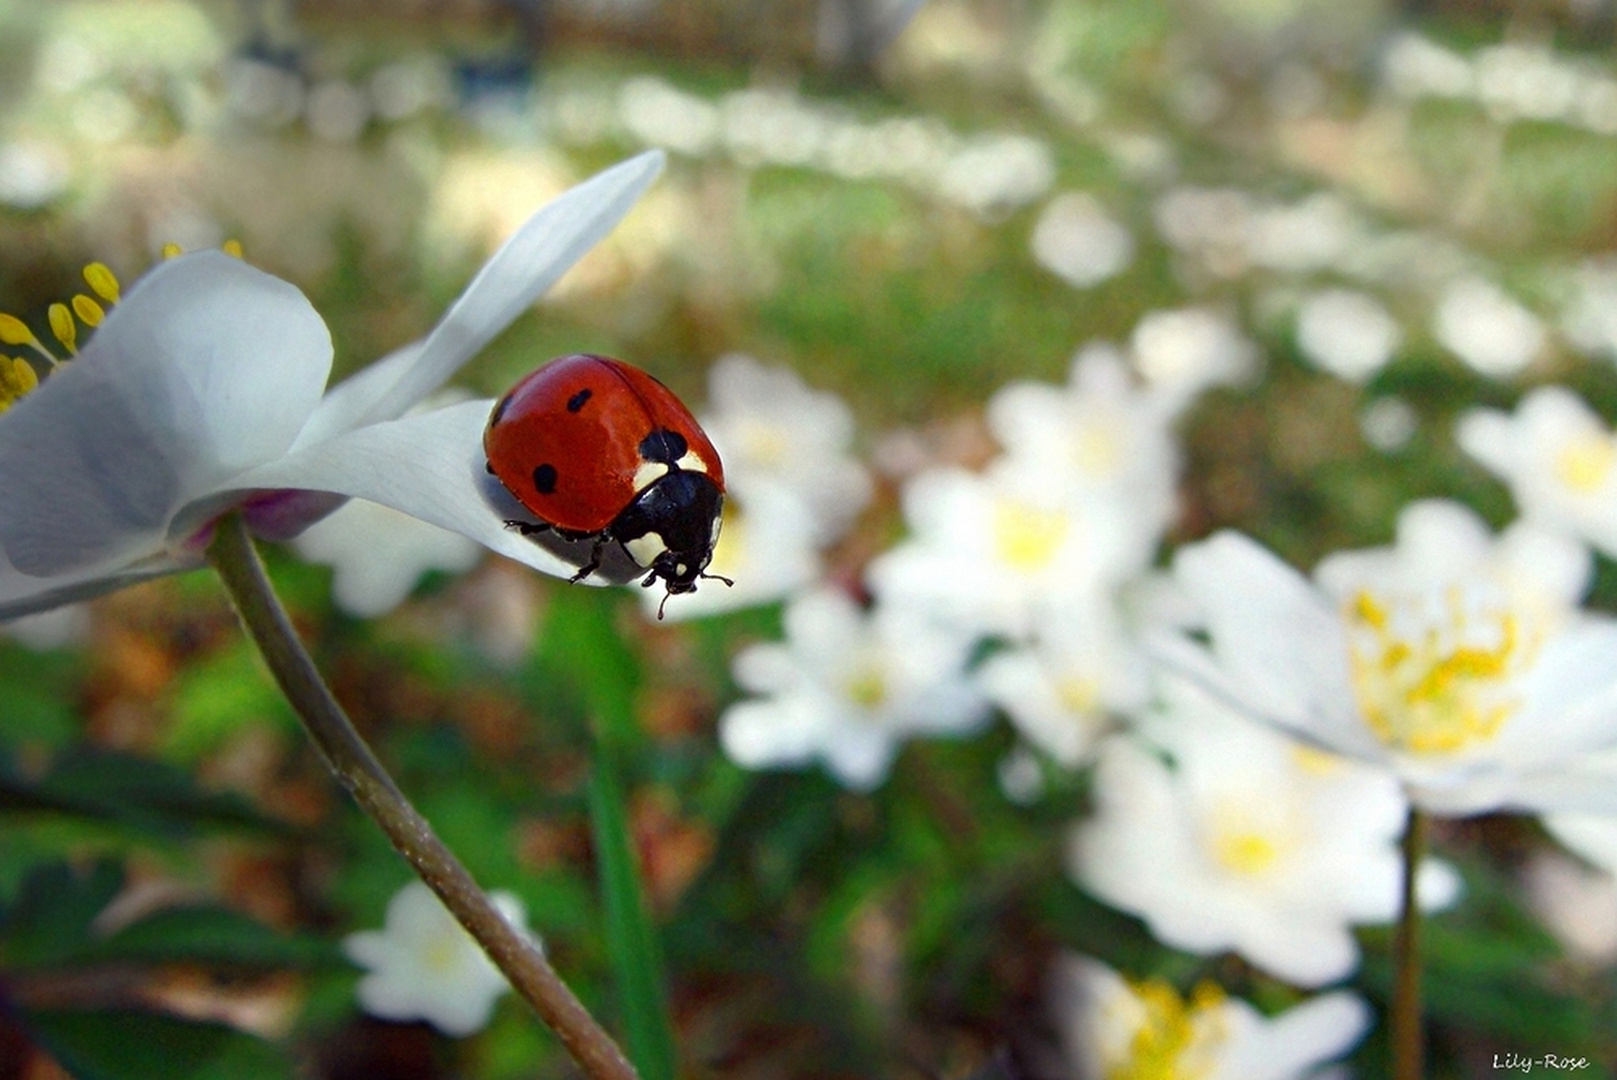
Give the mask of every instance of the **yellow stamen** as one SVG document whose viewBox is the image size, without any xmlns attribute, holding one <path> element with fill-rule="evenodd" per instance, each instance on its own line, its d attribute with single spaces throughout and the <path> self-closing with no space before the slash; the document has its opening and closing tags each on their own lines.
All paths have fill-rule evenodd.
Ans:
<svg viewBox="0 0 1617 1080">
<path fill-rule="evenodd" d="M 94 293 L 109 305 L 114 305 L 120 301 L 120 287 L 115 275 L 104 263 L 92 262 L 83 269 L 83 278 Z"/>
<path fill-rule="evenodd" d="M 105 316 L 105 311 L 96 301 L 83 294 L 76 294 L 72 299 L 71 303 L 73 311 L 81 321 L 91 328 L 99 326 Z"/>
<path fill-rule="evenodd" d="M 1100 687 L 1096 678 L 1076 675 L 1068 675 L 1057 679 L 1055 685 L 1056 697 L 1062 708 L 1071 713 L 1086 714 L 1096 711 L 1100 705 Z"/>
<path fill-rule="evenodd" d="M 1187 1002 L 1165 981 L 1154 979 L 1131 984 L 1142 1013 L 1128 1046 L 1126 1059 L 1104 1062 L 1104 1080 L 1198 1080 L 1210 1074 L 1228 1033 L 1217 1014 L 1225 999 L 1222 990 L 1208 981 L 1198 985 Z"/>
<path fill-rule="evenodd" d="M 1055 559 L 1070 530 L 1072 518 L 1058 510 L 1047 510 L 1011 499 L 1000 499 L 995 506 L 992 526 L 996 550 L 1001 560 L 1015 570 L 1025 573 L 1035 572 L 1045 568 Z"/>
<path fill-rule="evenodd" d="M 224 242 L 221 249 L 225 254 L 238 258 L 243 258 L 244 254 L 243 247 L 240 241 L 235 239 L 231 239 Z"/>
<path fill-rule="evenodd" d="M 51 304 L 48 310 L 49 321 L 54 335 L 70 354 L 76 355 L 76 326 L 71 313 L 66 304 L 58 303 Z"/>
<path fill-rule="evenodd" d="M 1617 449 L 1609 438 L 1593 432 L 1572 439 L 1555 457 L 1555 471 L 1562 482 L 1579 494 L 1593 494 L 1602 489 L 1617 462 Z"/>
<path fill-rule="evenodd" d="M 1280 854 L 1278 846 L 1268 837 L 1254 831 L 1219 834 L 1215 840 L 1215 857 L 1221 865 L 1239 875 L 1254 876 L 1261 874 L 1276 862 Z"/>
<path fill-rule="evenodd" d="M 0 313 L 0 343 L 15 346 L 26 346 L 32 349 L 53 366 L 57 361 L 55 356 L 49 352 L 21 320 L 7 313 Z"/>
<path fill-rule="evenodd" d="M 874 709 L 880 707 L 887 696 L 886 681 L 881 670 L 873 664 L 863 666 L 848 679 L 845 688 L 850 700 L 864 709 Z"/>
<path fill-rule="evenodd" d="M 166 260 L 176 257 L 184 253 L 184 249 L 179 244 L 172 242 L 168 242 L 162 245 L 160 252 L 162 258 Z"/>
<path fill-rule="evenodd" d="M 1521 704 L 1512 680 L 1535 659 L 1538 637 L 1524 629 L 1517 611 L 1477 607 L 1456 589 L 1444 595 L 1440 610 L 1405 597 L 1402 614 L 1410 616 L 1407 626 L 1390 619 L 1388 605 L 1362 591 L 1347 603 L 1354 691 L 1366 720 L 1376 737 L 1393 749 L 1416 754 L 1450 754 L 1495 737 Z"/>
<path fill-rule="evenodd" d="M 0 412 L 3 412 L 23 396 L 38 386 L 38 379 L 33 367 L 23 359 L 0 356 Z"/>
</svg>

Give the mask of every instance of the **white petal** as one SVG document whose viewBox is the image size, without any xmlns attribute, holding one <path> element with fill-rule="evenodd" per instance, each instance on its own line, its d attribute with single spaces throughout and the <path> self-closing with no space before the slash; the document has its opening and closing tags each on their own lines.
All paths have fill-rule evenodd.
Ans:
<svg viewBox="0 0 1617 1080">
<path fill-rule="evenodd" d="M 506 526 L 504 517 L 489 500 L 482 435 L 493 401 L 467 401 L 443 409 L 367 426 L 316 444 L 235 478 L 242 488 L 327 491 L 367 499 L 476 540 L 488 548 L 553 576 L 571 577 L 578 568 Z"/>
<path fill-rule="evenodd" d="M 200 555 L 193 561 L 183 561 L 177 556 L 163 556 L 143 562 L 134 567 L 112 571 L 79 573 L 43 578 L 23 574 L 9 565 L 0 552 L 0 621 L 49 610 L 63 605 L 93 598 L 131 585 L 202 565 Z"/>
<path fill-rule="evenodd" d="M 1209 628 L 1218 661 L 1226 676 L 1223 688 L 1234 693 L 1236 707 L 1269 723 L 1279 722 L 1297 734 L 1342 753 L 1373 761 L 1383 756 L 1380 748 L 1351 710 L 1353 699 L 1347 663 L 1348 651 L 1339 618 L 1307 580 L 1257 543 L 1238 533 L 1226 532 L 1181 550 L 1174 562 L 1174 575 L 1199 604 Z"/>
<path fill-rule="evenodd" d="M 1284 1080 L 1304 1074 L 1310 1069 L 1344 1054 L 1358 1043 L 1371 1024 L 1371 1011 L 1361 999 L 1347 992 L 1337 992 L 1318 997 L 1290 1009 L 1269 1021 L 1261 1037 L 1248 1040 L 1239 1052 L 1223 1063 L 1217 1074 L 1218 1080 Z"/>
<path fill-rule="evenodd" d="M 332 348 L 326 326 L 298 289 L 223 253 L 203 252 L 166 262 L 149 273 L 109 315 L 82 353 L 0 418 L 0 459 L 7 463 L 7 481 L 0 489 L 0 542 L 16 569 L 41 577 L 101 566 L 115 571 L 162 548 L 172 513 L 243 468 L 276 458 L 290 446 L 319 401 L 329 369 Z"/>
<path fill-rule="evenodd" d="M 498 335 L 616 225 L 663 168 L 665 157 L 661 151 L 649 151 L 607 170 L 556 198 L 527 221 L 488 261 L 423 342 L 418 353 L 389 388 L 367 385 L 362 394 L 379 391 L 363 410 L 345 417 L 347 424 L 368 423 L 398 417 L 435 390 Z M 322 436 L 341 429 L 322 416 L 317 425 Z M 350 401 L 343 404 L 345 413 L 354 404 Z"/>
<path fill-rule="evenodd" d="M 294 449 L 299 449 L 357 426 L 361 416 L 415 364 L 426 342 L 422 339 L 402 347 L 371 363 L 330 388 L 294 444 Z"/>
</svg>

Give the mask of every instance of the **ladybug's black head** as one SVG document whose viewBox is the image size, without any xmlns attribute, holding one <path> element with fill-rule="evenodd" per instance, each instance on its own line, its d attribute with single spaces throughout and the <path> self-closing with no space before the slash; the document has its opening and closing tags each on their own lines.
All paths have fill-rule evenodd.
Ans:
<svg viewBox="0 0 1617 1080">
<path fill-rule="evenodd" d="M 649 571 L 642 584 L 649 586 L 658 579 L 664 582 L 668 594 L 693 592 L 699 578 L 715 576 L 705 574 L 718 536 L 723 497 L 717 485 L 704 473 L 673 468 L 645 488 L 608 528 L 608 534 L 620 544 L 636 564 Z"/>
</svg>

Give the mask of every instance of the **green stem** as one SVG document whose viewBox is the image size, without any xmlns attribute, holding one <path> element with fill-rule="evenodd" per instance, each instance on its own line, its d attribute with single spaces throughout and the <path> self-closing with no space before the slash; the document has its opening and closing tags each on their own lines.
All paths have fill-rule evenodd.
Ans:
<svg viewBox="0 0 1617 1080">
<path fill-rule="evenodd" d="M 207 557 L 224 582 L 241 619 L 326 762 L 363 810 L 376 822 L 398 850 L 560 1039 L 584 1073 L 593 1080 L 638 1080 L 638 1075 L 606 1031 L 595 1021 L 553 969 L 536 942 L 505 919 L 468 872 L 398 789 L 325 685 L 271 587 L 243 520 L 234 514 L 220 521 Z"/>
<path fill-rule="evenodd" d="M 1394 944 L 1395 983 L 1390 1026 L 1395 1080 L 1421 1080 L 1424 1054 L 1421 1009 L 1419 938 L 1420 914 L 1417 897 L 1417 876 L 1425 845 L 1426 817 L 1411 804 L 1401 845 L 1403 870 L 1400 916 Z"/>
</svg>

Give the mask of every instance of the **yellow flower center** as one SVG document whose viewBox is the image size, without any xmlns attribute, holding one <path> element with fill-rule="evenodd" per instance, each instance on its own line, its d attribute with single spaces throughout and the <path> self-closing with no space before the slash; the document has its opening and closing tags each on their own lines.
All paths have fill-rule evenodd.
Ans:
<svg viewBox="0 0 1617 1080">
<path fill-rule="evenodd" d="M 1617 448 L 1610 438 L 1596 432 L 1587 432 L 1569 441 L 1555 457 L 1554 466 L 1556 475 L 1568 487 L 1578 494 L 1593 494 L 1604 487 L 1617 461 Z"/>
<path fill-rule="evenodd" d="M 1207 852 L 1217 864 L 1232 874 L 1247 877 L 1256 877 L 1272 870 L 1285 854 L 1295 847 L 1284 820 L 1277 821 L 1267 813 L 1261 821 L 1251 807 L 1243 802 L 1228 800 L 1214 807 L 1206 819 L 1207 827 L 1204 837 Z"/>
<path fill-rule="evenodd" d="M 1147 980 L 1130 986 L 1142 1010 L 1129 1044 L 1126 1059 L 1104 1062 L 1104 1080 L 1199 1080 L 1211 1074 L 1228 1033 L 1218 1013 L 1226 997 L 1216 985 L 1206 981 L 1197 986 L 1188 1002 L 1163 980 Z"/>
<path fill-rule="evenodd" d="M 10 405 L 37 386 L 38 378 L 33 366 L 25 359 L 0 356 L 0 412 L 7 410 Z"/>
<path fill-rule="evenodd" d="M 863 709 L 872 710 L 879 708 L 886 700 L 888 693 L 887 681 L 884 673 L 878 665 L 873 662 L 867 662 L 859 665 L 845 682 L 844 688 L 850 700 Z"/>
<path fill-rule="evenodd" d="M 748 529 L 744 516 L 737 507 L 734 499 L 727 499 L 721 508 L 719 537 L 715 545 L 710 567 L 710 572 L 724 576 L 733 576 L 745 557 Z"/>
<path fill-rule="evenodd" d="M 1098 681 L 1092 677 L 1069 674 L 1058 679 L 1055 685 L 1057 699 L 1061 707 L 1069 713 L 1080 714 L 1088 714 L 1097 710 L 1100 700 Z"/>
<path fill-rule="evenodd" d="M 1512 682 L 1535 659 L 1539 635 L 1524 630 L 1519 613 L 1502 604 L 1483 603 L 1480 596 L 1454 586 L 1438 597 L 1402 596 L 1389 599 L 1362 589 L 1349 600 L 1343 613 L 1349 629 L 1351 671 L 1356 699 L 1373 734 L 1391 749 L 1421 755 L 1448 755 L 1494 738 L 1521 704 Z"/>
<path fill-rule="evenodd" d="M 423 959 L 427 969 L 441 976 L 449 976 L 459 967 L 466 948 L 466 943 L 459 932 L 459 927 L 448 927 L 433 936 L 427 945 Z"/>
<path fill-rule="evenodd" d="M 992 527 L 996 553 L 1004 564 L 1021 573 L 1033 573 L 1047 568 L 1055 559 L 1072 527 L 1071 517 L 1058 510 L 1049 510 L 1008 498 L 1002 498 L 994 505 Z"/>
</svg>

